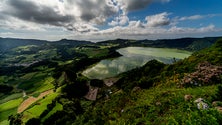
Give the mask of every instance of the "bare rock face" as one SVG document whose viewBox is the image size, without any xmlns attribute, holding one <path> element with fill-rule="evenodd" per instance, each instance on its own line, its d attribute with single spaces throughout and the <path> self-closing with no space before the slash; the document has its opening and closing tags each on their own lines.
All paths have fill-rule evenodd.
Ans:
<svg viewBox="0 0 222 125">
<path fill-rule="evenodd" d="M 184 99 L 186 101 L 190 101 L 192 99 L 192 95 L 188 95 L 190 94 L 186 95 L 185 94 Z"/>
</svg>

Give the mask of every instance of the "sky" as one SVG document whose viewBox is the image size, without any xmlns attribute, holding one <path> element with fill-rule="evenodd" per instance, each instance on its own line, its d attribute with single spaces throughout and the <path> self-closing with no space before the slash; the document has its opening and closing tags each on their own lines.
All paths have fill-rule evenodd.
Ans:
<svg viewBox="0 0 222 125">
<path fill-rule="evenodd" d="M 0 37 L 7 37 L 31 39 L 38 39 L 54 41 L 55 40 L 59 40 L 64 38 L 69 39 L 99 41 L 121 38 L 124 39 L 169 39 L 187 37 L 199 37 L 218 36 L 222 36 L 222 0 L 0 0 Z"/>
</svg>

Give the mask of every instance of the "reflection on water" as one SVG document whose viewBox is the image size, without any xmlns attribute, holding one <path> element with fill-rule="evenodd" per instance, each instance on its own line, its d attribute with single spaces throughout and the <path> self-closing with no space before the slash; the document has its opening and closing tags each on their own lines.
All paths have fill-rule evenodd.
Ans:
<svg viewBox="0 0 222 125">
<path fill-rule="evenodd" d="M 82 74 L 92 79 L 102 79 L 115 76 L 123 72 L 125 72 L 135 68 L 143 65 L 147 62 L 153 59 L 154 59 L 158 60 L 167 64 L 172 63 L 174 59 L 173 58 L 177 59 L 175 60 L 182 59 L 189 56 L 191 53 L 184 51 L 173 49 L 154 48 L 134 47 L 128 47 L 126 48 L 125 48 L 117 50 L 123 56 L 113 59 L 106 59 L 99 62 L 99 63 L 92 67 L 85 70 Z"/>
</svg>

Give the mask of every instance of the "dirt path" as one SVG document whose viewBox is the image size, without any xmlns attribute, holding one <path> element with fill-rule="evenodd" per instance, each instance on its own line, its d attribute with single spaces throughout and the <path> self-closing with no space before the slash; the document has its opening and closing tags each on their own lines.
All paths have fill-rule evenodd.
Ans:
<svg viewBox="0 0 222 125">
<path fill-rule="evenodd" d="M 20 113 L 22 112 L 29 107 L 29 106 L 37 101 L 47 95 L 54 92 L 52 91 L 54 90 L 49 90 L 47 91 L 46 91 L 42 93 L 36 98 L 32 96 L 29 97 L 29 98 L 22 102 L 18 108 L 17 112 Z"/>
</svg>

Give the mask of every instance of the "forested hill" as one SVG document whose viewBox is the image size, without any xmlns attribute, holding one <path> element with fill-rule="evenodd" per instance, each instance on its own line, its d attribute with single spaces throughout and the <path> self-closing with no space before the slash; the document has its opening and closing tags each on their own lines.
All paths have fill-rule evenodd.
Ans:
<svg viewBox="0 0 222 125">
<path fill-rule="evenodd" d="M 119 47 L 134 46 L 138 46 L 153 47 L 170 48 L 175 48 L 188 50 L 193 51 L 197 51 L 210 46 L 214 43 L 217 39 L 222 38 L 222 37 L 207 37 L 203 38 L 187 38 L 173 39 L 169 39 L 151 40 L 132 40 L 122 39 L 110 40 L 97 43 L 103 45 L 115 44 L 119 46 Z"/>
<path fill-rule="evenodd" d="M 110 40 L 99 42 L 98 41 L 97 45 L 104 45 L 115 44 L 117 47 L 118 48 L 130 46 L 137 46 L 156 47 L 173 48 L 184 49 L 193 51 L 197 51 L 204 48 L 211 46 L 216 40 L 217 39 L 222 37 L 206 37 L 204 38 L 189 38 L 171 39 L 151 40 L 134 40 L 122 39 Z M 59 45 L 67 45 L 74 46 L 88 44 L 95 44 L 89 41 L 73 40 L 64 39 L 57 41 L 52 41 L 52 42 L 44 40 L 28 39 L 5 38 L 1 38 L 0 36 L 0 52 L 4 52 L 13 48 L 20 47 L 18 46 L 35 45 L 42 45 L 46 44 Z"/>
<path fill-rule="evenodd" d="M 64 45 L 69 46 L 67 45 L 74 46 L 86 44 L 93 44 L 92 42 L 86 41 L 72 40 L 64 39 L 57 41 L 52 41 L 52 42 L 44 40 L 28 39 L 24 39 L 8 38 L 0 38 L 0 53 L 3 52 L 7 51 L 14 48 L 21 46 L 34 45 L 38 45 L 38 46 L 46 44 L 57 45 L 61 46 Z"/>
</svg>

